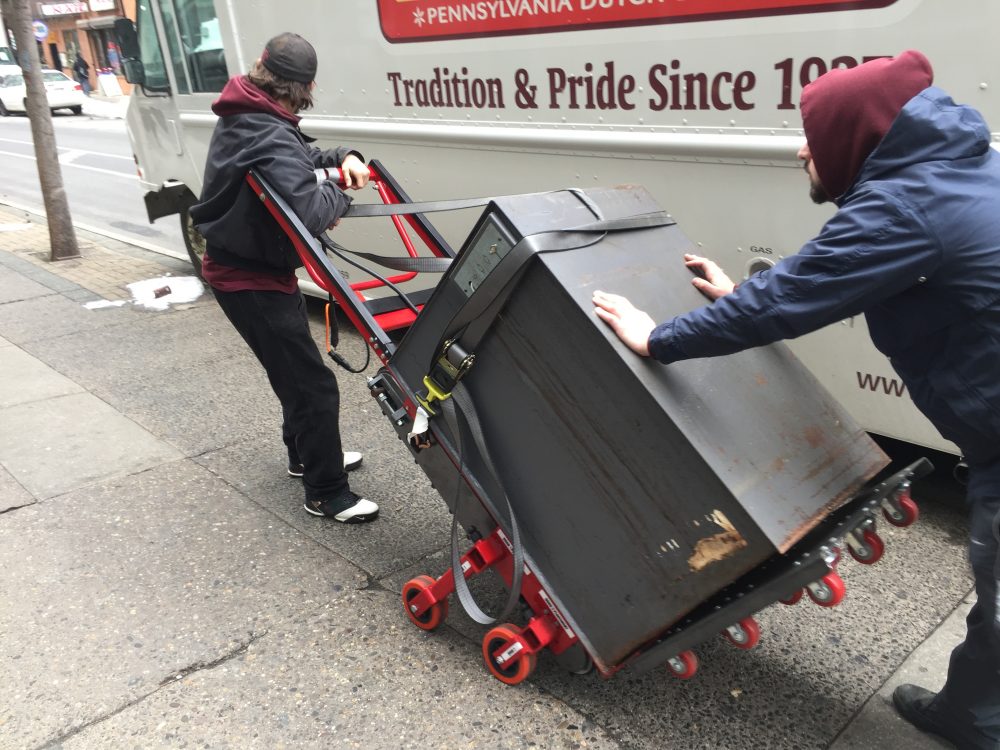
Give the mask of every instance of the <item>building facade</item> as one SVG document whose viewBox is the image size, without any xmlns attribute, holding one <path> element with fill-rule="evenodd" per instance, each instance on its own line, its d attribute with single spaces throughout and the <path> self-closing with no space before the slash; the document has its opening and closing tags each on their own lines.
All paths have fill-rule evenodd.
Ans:
<svg viewBox="0 0 1000 750">
<path fill-rule="evenodd" d="M 36 31 L 45 32 L 44 39 L 37 35 L 40 56 L 43 67 L 59 70 L 76 79 L 74 65 L 79 56 L 89 64 L 88 81 L 91 91 L 108 95 L 128 94 L 129 86 L 122 75 L 119 52 L 113 34 L 114 21 L 120 18 L 135 18 L 136 0 L 79 0 L 75 2 L 35 2 L 31 4 Z"/>
</svg>

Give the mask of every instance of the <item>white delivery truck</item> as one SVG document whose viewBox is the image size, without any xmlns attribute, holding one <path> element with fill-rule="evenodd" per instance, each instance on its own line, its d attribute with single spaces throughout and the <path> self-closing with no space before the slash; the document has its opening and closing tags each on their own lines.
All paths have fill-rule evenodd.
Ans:
<svg viewBox="0 0 1000 750">
<path fill-rule="evenodd" d="M 136 26 L 120 21 L 119 33 L 129 78 L 137 83 L 126 118 L 151 221 L 176 212 L 187 229 L 187 208 L 200 191 L 207 148 L 215 119 L 209 107 L 228 77 L 246 72 L 271 35 L 296 30 L 313 42 L 320 54 L 315 109 L 307 112 L 301 128 L 325 146 L 346 144 L 382 161 L 415 200 L 483 196 L 571 187 L 633 183 L 644 185 L 696 243 L 734 278 L 744 277 L 799 249 L 833 212 L 831 206 L 812 206 L 795 153 L 804 140 L 797 103 L 803 85 L 829 69 L 914 48 L 926 53 L 935 67 L 936 81 L 959 101 L 976 106 L 995 127 L 1000 121 L 1000 50 L 993 37 L 1000 24 L 1000 3 L 974 0 L 413 0 L 138 0 Z M 861 424 L 872 432 L 955 453 L 914 408 L 887 361 L 871 346 L 863 319 L 855 317 L 790 343 L 793 349 Z M 394 233 L 365 221 L 347 222 L 336 231 L 343 244 L 399 254 Z M 459 245 L 470 222 L 436 213 L 434 223 L 453 244 Z M 187 232 L 191 254 L 197 255 L 196 233 Z"/>
</svg>

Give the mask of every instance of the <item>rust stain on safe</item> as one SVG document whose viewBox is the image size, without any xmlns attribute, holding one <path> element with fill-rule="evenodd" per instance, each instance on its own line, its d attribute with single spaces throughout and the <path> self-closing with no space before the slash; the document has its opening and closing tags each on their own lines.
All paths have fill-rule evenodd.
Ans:
<svg viewBox="0 0 1000 750">
<path fill-rule="evenodd" d="M 811 448 L 819 448 L 825 441 L 826 437 L 822 429 L 816 426 L 810 426 L 804 430 L 804 437 Z"/>
<path fill-rule="evenodd" d="M 778 551 L 784 554 L 801 539 L 824 518 L 857 494 L 864 486 L 866 482 L 874 476 L 889 463 L 889 459 L 879 450 L 877 457 L 864 464 L 860 461 L 856 461 L 845 466 L 838 476 L 848 475 L 857 471 L 861 475 L 852 481 L 821 508 L 798 524 L 778 547 Z M 805 515 L 800 508 L 795 508 L 796 516 L 801 518 Z M 814 471 L 809 475 L 819 473 Z"/>
<path fill-rule="evenodd" d="M 730 556 L 748 545 L 747 541 L 742 537 L 724 514 L 720 510 L 715 510 L 710 519 L 724 530 L 723 532 L 698 540 L 693 553 L 688 560 L 690 569 L 694 572 L 699 572 L 709 565 Z"/>
</svg>

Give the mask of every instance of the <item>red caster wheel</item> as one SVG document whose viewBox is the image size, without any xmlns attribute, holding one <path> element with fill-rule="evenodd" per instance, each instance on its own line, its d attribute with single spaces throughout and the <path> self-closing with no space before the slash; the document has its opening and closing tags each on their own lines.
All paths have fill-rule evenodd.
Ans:
<svg viewBox="0 0 1000 750">
<path fill-rule="evenodd" d="M 834 607 L 842 601 L 846 593 L 846 586 L 837 572 L 831 571 L 820 579 L 810 584 L 807 588 L 807 592 L 811 600 L 822 607 Z"/>
<path fill-rule="evenodd" d="M 686 650 L 667 660 L 667 666 L 672 675 L 683 680 L 689 679 L 696 674 L 698 667 L 698 660 L 695 654 L 691 650 Z"/>
<path fill-rule="evenodd" d="M 848 550 L 851 556 L 858 562 L 862 564 L 871 565 L 879 561 L 882 557 L 884 553 L 884 543 L 880 536 L 872 529 L 865 529 L 860 535 L 860 545 L 848 544 Z M 857 531 L 854 536 L 858 536 Z"/>
<path fill-rule="evenodd" d="M 803 589 L 799 589 L 786 598 L 778 600 L 783 604 L 791 606 L 797 604 L 801 599 L 803 595 Z"/>
<path fill-rule="evenodd" d="M 499 680 L 509 685 L 519 684 L 532 674 L 537 664 L 537 656 L 526 651 L 526 646 L 520 638 L 521 630 L 512 624 L 504 624 L 494 627 L 483 638 L 483 656 L 485 664 L 490 673 Z"/>
<path fill-rule="evenodd" d="M 402 590 L 402 599 L 405 611 L 411 621 L 418 627 L 428 631 L 432 631 L 439 627 L 448 616 L 448 600 L 443 600 L 434 604 L 419 616 L 414 613 L 411 601 L 422 592 L 428 589 L 436 583 L 435 579 L 427 575 L 421 575 L 412 579 L 405 584 Z"/>
<path fill-rule="evenodd" d="M 895 502 L 891 502 L 883 507 L 883 515 L 888 522 L 893 525 L 899 527 L 906 527 L 911 525 L 916 522 L 919 517 L 919 508 L 908 492 L 902 492 L 895 498 Z"/>
<path fill-rule="evenodd" d="M 748 617 L 735 624 L 730 626 L 723 631 L 723 635 L 727 638 L 732 645 L 739 649 L 748 650 L 753 648 L 758 644 L 760 637 L 760 629 L 759 625 L 753 617 Z"/>
</svg>

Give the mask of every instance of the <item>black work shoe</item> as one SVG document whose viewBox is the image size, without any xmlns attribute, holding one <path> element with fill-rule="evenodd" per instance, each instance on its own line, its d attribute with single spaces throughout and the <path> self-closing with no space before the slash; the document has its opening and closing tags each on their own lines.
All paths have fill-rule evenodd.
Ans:
<svg viewBox="0 0 1000 750">
<path fill-rule="evenodd" d="M 353 471 L 361 466 L 363 460 L 363 456 L 360 452 L 352 451 L 346 451 L 343 453 L 344 459 L 344 470 L 347 472 Z M 299 478 L 303 477 L 304 473 L 304 466 L 300 463 L 289 463 L 287 471 L 290 477 Z"/>
<path fill-rule="evenodd" d="M 337 499 L 327 500 L 307 500 L 304 504 L 304 509 L 312 515 L 332 518 L 338 522 L 352 524 L 363 523 L 373 521 L 378 517 L 379 508 L 376 503 L 360 497 L 349 489 L 345 495 Z"/>
<path fill-rule="evenodd" d="M 937 694 L 913 684 L 903 684 L 896 688 L 892 697 L 896 709 L 903 718 L 922 731 L 944 738 L 961 750 L 997 750 L 1000 746 L 1000 742 L 988 738 L 971 725 L 957 720 L 949 716 L 933 704 Z"/>
</svg>

